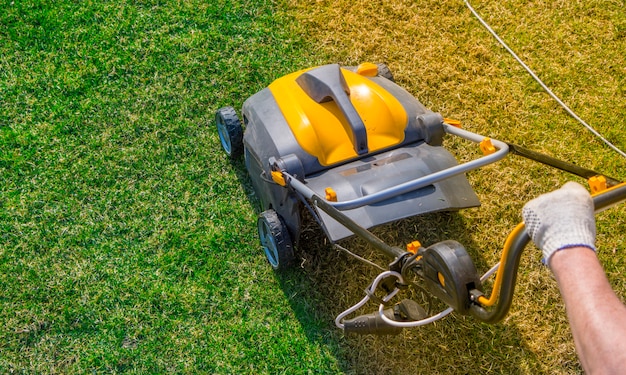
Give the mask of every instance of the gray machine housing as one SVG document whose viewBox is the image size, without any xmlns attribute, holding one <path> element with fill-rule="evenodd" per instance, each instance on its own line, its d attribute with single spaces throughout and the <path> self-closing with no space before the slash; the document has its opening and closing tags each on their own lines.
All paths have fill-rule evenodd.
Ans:
<svg viewBox="0 0 626 375">
<path fill-rule="evenodd" d="M 271 171 L 277 168 L 287 172 L 305 184 L 323 198 L 326 188 L 332 186 L 342 201 L 355 199 L 440 171 L 458 164 L 454 156 L 442 146 L 444 133 L 442 116 L 429 110 L 404 89 L 384 76 L 367 77 L 399 100 L 408 116 L 404 140 L 391 148 L 373 153 L 360 151 L 358 157 L 335 165 L 324 166 L 313 156 L 304 151 L 299 145 L 269 88 L 265 88 L 245 101 L 242 111 L 245 128 L 244 137 L 245 163 L 262 210 L 274 209 L 284 221 L 293 241 L 297 245 L 301 229 L 301 214 L 302 200 L 295 191 L 276 184 L 271 178 Z M 478 206 L 480 202 L 464 175 L 457 175 L 407 193 L 401 194 L 377 203 L 344 210 L 344 214 L 361 226 L 367 228 L 426 213 L 459 209 Z M 333 64 L 313 69 L 312 73 L 320 82 L 322 93 L 317 100 L 334 100 L 339 104 L 351 106 L 341 95 L 350 95 L 343 82 L 336 82 L 341 72 L 339 65 Z M 316 210 L 322 226 L 330 240 L 334 242 L 351 236 L 353 233 L 320 210 Z M 317 96 L 313 91 L 311 97 Z"/>
</svg>

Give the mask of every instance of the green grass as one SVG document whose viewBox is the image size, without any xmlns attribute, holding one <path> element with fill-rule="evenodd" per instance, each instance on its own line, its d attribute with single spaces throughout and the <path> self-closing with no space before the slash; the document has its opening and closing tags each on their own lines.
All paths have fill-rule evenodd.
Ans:
<svg viewBox="0 0 626 375">
<path fill-rule="evenodd" d="M 263 87 L 275 75 L 301 66 L 303 42 L 278 26 L 289 21 L 271 2 L 114 2 L 80 3 L 62 2 L 18 2 L 5 6 L 2 13 L 0 91 L 1 208 L 0 215 L 0 372 L 67 373 L 97 372 L 194 373 L 276 372 L 309 368 L 336 369 L 328 349 L 308 340 L 271 271 L 265 265 L 254 234 L 256 215 L 243 187 L 242 165 L 232 168 L 221 153 L 212 122 L 216 108 L 226 104 L 240 106 L 246 96 Z"/>
<path fill-rule="evenodd" d="M 463 121 L 467 129 L 520 144 L 625 179 L 624 162 L 568 117 L 516 65 L 470 15 L 462 2 L 413 2 L 218 0 L 206 2 L 120 1 L 17 1 L 5 4 L 0 15 L 0 317 L 0 373 L 396 373 L 580 373 L 562 305 L 551 276 L 538 262 L 538 252 L 528 251 L 523 260 L 514 307 L 505 322 L 491 326 L 458 316 L 394 337 L 345 337 L 333 326 L 334 315 L 362 299 L 364 288 L 378 272 L 328 248 L 315 229 L 307 230 L 299 253 L 301 267 L 283 276 L 274 275 L 256 244 L 256 202 L 242 162 L 230 164 L 220 148 L 212 116 L 225 104 L 240 108 L 245 99 L 284 73 L 325 62 L 387 61 L 399 82 L 432 109 Z M 626 55 L 625 2 L 480 2 L 473 4 L 500 33 L 578 113 L 624 150 L 623 126 Z M 513 157 L 468 176 L 483 201 L 483 208 L 450 215 L 431 215 L 378 229 L 376 233 L 395 246 L 417 239 L 426 244 L 453 237 L 465 244 L 483 270 L 495 261 L 507 232 L 517 223 L 523 202 L 564 182 L 569 176 Z M 598 219 L 600 256 L 619 295 L 625 297 L 624 207 L 603 213 Z M 447 141 L 462 160 L 477 153 L 459 142 Z M 350 240 L 348 247 L 384 263 L 359 240 Z"/>
</svg>

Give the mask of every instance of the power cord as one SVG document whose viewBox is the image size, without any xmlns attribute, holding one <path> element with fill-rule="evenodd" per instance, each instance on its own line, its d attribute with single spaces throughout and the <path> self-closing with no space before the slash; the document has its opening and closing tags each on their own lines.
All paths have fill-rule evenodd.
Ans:
<svg viewBox="0 0 626 375">
<path fill-rule="evenodd" d="M 468 0 L 464 0 L 466 5 L 472 13 L 479 21 L 495 38 L 518 62 L 549 95 L 571 116 L 607 145 L 622 156 L 626 158 L 626 153 L 621 150 L 616 146 L 602 136 L 602 135 L 589 125 L 575 113 L 558 97 L 546 85 L 519 57 L 498 35 L 481 17 L 470 4 Z"/>
</svg>

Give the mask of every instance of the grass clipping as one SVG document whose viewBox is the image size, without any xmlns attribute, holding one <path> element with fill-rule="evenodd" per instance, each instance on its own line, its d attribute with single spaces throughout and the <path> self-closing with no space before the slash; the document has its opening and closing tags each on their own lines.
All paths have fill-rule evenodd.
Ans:
<svg viewBox="0 0 626 375">
<path fill-rule="evenodd" d="M 291 13 L 298 19 L 301 30 L 327 60 L 351 66 L 365 61 L 388 63 L 397 81 L 428 107 L 449 117 L 461 120 L 466 129 L 524 146 L 624 179 L 624 161 L 569 117 L 484 30 L 461 1 L 443 3 L 432 1 L 320 1 L 290 2 Z M 483 325 L 470 318 L 454 315 L 434 325 L 406 331 L 398 337 L 345 337 L 349 353 L 344 357 L 355 373 L 574 373 L 581 372 L 560 296 L 550 272 L 539 264 L 540 251 L 530 246 L 522 258 L 513 306 L 505 321 L 496 325 Z M 620 148 L 626 148 L 626 139 L 615 124 L 626 110 L 623 99 L 626 71 L 626 20 L 622 5 L 593 2 L 535 2 L 505 1 L 472 4 L 565 102 Z M 457 213 L 428 215 L 375 229 L 377 234 L 390 244 L 399 246 L 417 239 L 426 245 L 445 239 L 456 239 L 465 245 L 482 272 L 497 261 L 505 238 L 519 220 L 522 204 L 541 193 L 555 189 L 568 180 L 585 181 L 533 162 L 512 158 L 467 175 L 482 201 L 482 207 Z M 306 272 L 317 281 L 329 316 L 361 300 L 364 288 L 379 271 L 329 249 L 323 240 L 311 240 L 322 233 L 311 228 L 300 250 Z M 598 218 L 600 255 L 619 294 L 625 296 L 624 282 L 619 280 L 626 270 L 623 258 L 624 239 L 610 237 L 610 233 L 623 233 L 622 207 Z M 448 139 L 446 145 L 462 161 L 478 156 L 476 149 L 463 143 Z M 356 252 L 383 264 L 387 261 L 357 238 L 343 244 Z"/>
</svg>

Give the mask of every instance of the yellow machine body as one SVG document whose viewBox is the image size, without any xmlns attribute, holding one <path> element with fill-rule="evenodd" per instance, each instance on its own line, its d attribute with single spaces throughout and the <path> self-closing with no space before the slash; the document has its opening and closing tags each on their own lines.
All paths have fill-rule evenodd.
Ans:
<svg viewBox="0 0 626 375">
<path fill-rule="evenodd" d="M 321 165 L 326 166 L 337 164 L 358 157 L 353 145 L 349 124 L 334 101 L 316 102 L 298 85 L 295 79 L 308 70 L 303 70 L 283 77 L 273 82 L 269 88 L 300 147 L 309 154 L 316 157 Z M 348 85 L 350 100 L 363 121 L 366 128 L 369 152 L 375 152 L 398 145 L 404 140 L 408 117 L 406 112 L 400 101 L 383 88 L 365 76 L 343 68 L 342 73 Z"/>
</svg>

